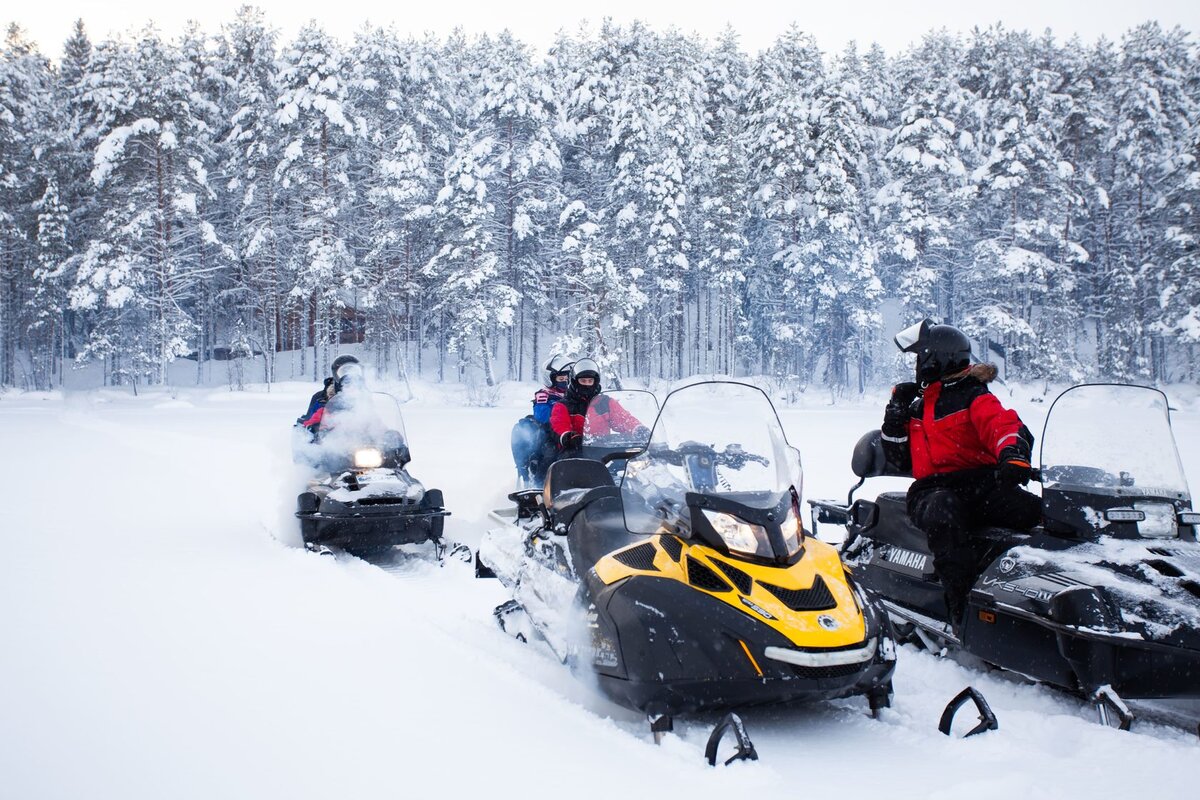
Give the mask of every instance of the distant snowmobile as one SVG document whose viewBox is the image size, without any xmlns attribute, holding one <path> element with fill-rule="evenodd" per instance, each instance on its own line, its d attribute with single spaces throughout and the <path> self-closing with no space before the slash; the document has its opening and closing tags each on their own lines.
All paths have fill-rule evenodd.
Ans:
<svg viewBox="0 0 1200 800">
<path fill-rule="evenodd" d="M 1041 468 L 1044 526 L 1026 534 L 995 528 L 978 532 L 980 574 L 969 596 L 967 616 L 959 639 L 947 622 L 942 588 L 933 570 L 926 534 L 908 520 L 904 493 L 884 492 L 874 501 L 852 499 L 854 492 L 869 477 L 899 474 L 886 462 L 878 430 L 866 434 L 855 447 L 851 467 L 860 480 L 845 503 L 813 501 L 814 521 L 845 524 L 848 533 L 841 552 L 861 583 L 881 595 L 899 635 L 935 650 L 958 647 L 992 664 L 1081 695 L 1095 704 L 1102 722 L 1128 729 L 1133 717 L 1121 698 L 1200 698 L 1200 545 L 1195 534 L 1200 515 L 1194 511 L 1172 433 L 1166 396 L 1154 388 L 1120 385 L 1080 385 L 1063 392 L 1051 407 L 1042 437 Z"/>
<path fill-rule="evenodd" d="M 895 651 L 888 621 L 875 600 L 850 580 L 834 548 L 804 534 L 799 514 L 800 464 L 798 451 L 788 445 L 771 402 L 760 389 L 739 383 L 705 382 L 670 393 L 641 452 L 615 451 L 602 458 L 628 458 L 619 488 L 601 462 L 585 459 L 564 459 L 551 466 L 543 493 L 522 504 L 509 525 L 486 534 L 478 557 L 512 590 L 513 600 L 495 610 L 502 628 L 522 638 L 540 637 L 564 663 L 594 672 L 602 690 L 614 701 L 649 715 L 655 736 L 671 728 L 672 715 L 705 709 L 730 711 L 747 705 L 866 695 L 874 711 L 889 705 Z M 729 721 L 741 744 L 749 745 L 738 719 Z"/>
<path fill-rule="evenodd" d="M 328 477 L 313 481 L 297 500 L 302 537 L 309 549 L 336 548 L 363 557 L 379 556 L 398 545 L 431 542 L 439 559 L 447 549 L 443 534 L 446 512 L 441 490 L 427 489 L 405 470 L 411 458 L 398 401 L 389 394 L 359 390 L 339 391 L 327 404 L 319 430 L 311 441 L 307 431 L 297 427 L 294 448 L 295 460 L 307 463 Z"/>
</svg>

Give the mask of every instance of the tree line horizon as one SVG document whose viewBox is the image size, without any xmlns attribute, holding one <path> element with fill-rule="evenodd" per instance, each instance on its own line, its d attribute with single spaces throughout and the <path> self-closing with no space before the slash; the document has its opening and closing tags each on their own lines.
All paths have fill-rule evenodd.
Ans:
<svg viewBox="0 0 1200 800">
<path fill-rule="evenodd" d="M 405 37 L 393 28 L 364 28 L 346 44 L 311 22 L 285 43 L 258 8 L 244 7 L 215 34 L 193 25 L 167 40 L 152 27 L 93 43 L 80 20 L 54 62 L 10 25 L 0 68 L 0 385 L 48 389 L 76 364 L 101 362 L 105 384 L 162 383 L 170 361 L 185 355 L 264 353 L 263 380 L 273 381 L 281 352 L 318 376 L 342 342 L 355 341 L 391 373 L 486 383 L 534 378 L 554 352 L 590 353 L 614 376 L 672 380 L 699 373 L 758 374 L 847 393 L 890 382 L 903 371 L 884 319 L 928 317 L 960 326 L 1018 380 L 1196 380 L 1200 377 L 1200 63 L 1191 33 L 1151 22 L 1091 44 L 993 26 L 960 34 L 938 29 L 894 56 L 877 45 L 828 53 L 795 25 L 755 56 L 744 53 L 732 28 L 713 40 L 634 23 L 561 34 L 542 55 L 508 34 Z"/>
</svg>

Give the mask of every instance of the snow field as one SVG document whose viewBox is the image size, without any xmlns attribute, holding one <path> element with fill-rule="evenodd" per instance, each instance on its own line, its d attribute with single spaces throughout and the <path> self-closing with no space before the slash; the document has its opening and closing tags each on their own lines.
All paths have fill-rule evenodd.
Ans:
<svg viewBox="0 0 1200 800">
<path fill-rule="evenodd" d="M 302 477 L 290 463 L 287 429 L 313 388 L 301 383 L 236 394 L 211 389 L 131 397 L 115 392 L 0 397 L 0 416 L 10 457 L 0 468 L 4 488 L 0 607 L 0 798 L 489 796 L 494 797 L 726 796 L 755 790 L 781 796 L 888 791 L 891 797 L 1113 797 L 1141 792 L 1160 798 L 1193 797 L 1200 774 L 1200 740 L 1186 732 L 1147 722 L 1132 735 L 1101 729 L 1076 699 L 903 648 L 896 676 L 896 704 L 878 723 L 868 719 L 861 699 L 799 709 L 749 710 L 744 716 L 762 761 L 712 771 L 701 760 L 710 717 L 681 723 L 661 748 L 653 746 L 641 718 L 598 697 L 539 648 L 515 642 L 496 629 L 489 612 L 506 597 L 496 581 L 475 581 L 468 565 L 401 556 L 386 571 L 349 557 L 319 557 L 300 550 L 291 511 Z M 459 408 L 442 393 L 422 388 L 405 410 L 415 477 L 446 492 L 449 536 L 474 546 L 511 485 L 508 429 L 525 408 L 518 399 L 494 409 Z M 807 497 L 843 497 L 851 482 L 848 451 L 859 435 L 877 422 L 878 407 L 785 409 L 782 421 L 804 457 Z M 1000 719 L 1000 731 L 962 742 L 935 731 L 942 706 L 967 683 L 982 689 Z M 1186 470 L 1200 481 L 1200 416 L 1186 404 L 1175 423 Z M 1038 434 L 1044 406 L 1015 404 Z M 958 727 L 966 730 L 974 716 L 964 708 Z"/>
</svg>

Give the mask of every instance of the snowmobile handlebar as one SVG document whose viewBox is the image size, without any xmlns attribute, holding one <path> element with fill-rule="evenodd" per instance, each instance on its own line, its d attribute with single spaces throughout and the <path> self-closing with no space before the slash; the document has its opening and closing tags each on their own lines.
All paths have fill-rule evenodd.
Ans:
<svg viewBox="0 0 1200 800">
<path fill-rule="evenodd" d="M 650 456 L 675 466 L 682 466 L 691 458 L 709 459 L 714 466 L 724 466 L 737 470 L 744 468 L 749 463 L 757 463 L 768 467 L 770 463 L 765 457 L 744 450 L 740 445 L 734 444 L 727 446 L 723 451 L 718 451 L 712 446 L 689 440 L 672 449 L 663 445 L 650 447 L 648 451 Z"/>
</svg>

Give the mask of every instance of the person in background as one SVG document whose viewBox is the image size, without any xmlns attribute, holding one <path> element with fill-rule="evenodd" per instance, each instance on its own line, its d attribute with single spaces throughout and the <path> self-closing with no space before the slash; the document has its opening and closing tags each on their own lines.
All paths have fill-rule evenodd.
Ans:
<svg viewBox="0 0 1200 800">
<path fill-rule="evenodd" d="M 1021 488 L 1032 478 L 1031 458 L 1033 436 L 1015 411 L 1005 408 L 987 386 L 996 376 L 996 368 L 988 364 L 972 364 L 970 339 L 957 328 L 924 321 L 897 334 L 895 341 L 900 350 L 917 354 L 915 381 L 896 384 L 886 408 L 881 433 L 887 460 L 900 471 L 910 471 L 914 478 L 907 495 L 907 513 L 914 524 L 927 533 L 935 571 L 943 586 L 949 620 L 956 634 L 961 628 L 970 590 L 978 576 L 985 547 L 973 532 L 991 525 L 1025 532 L 1041 521 L 1041 498 Z"/>
<path fill-rule="evenodd" d="M 582 446 L 585 423 L 588 419 L 589 404 L 603 391 L 598 366 L 591 358 L 577 360 L 572 366 L 571 375 L 564 399 L 552 409 L 550 424 L 561 454 L 577 450 Z M 593 407 L 589 423 L 594 432 L 602 434 L 609 432 L 631 433 L 642 427 L 641 423 L 615 400 L 606 397 L 602 408 Z"/>
<path fill-rule="evenodd" d="M 532 401 L 532 413 L 517 422 L 512 431 L 510 444 L 520 483 L 524 486 L 541 486 L 544 481 L 545 475 L 556 454 L 556 449 L 549 424 L 553 407 L 563 400 L 570 378 L 571 361 L 564 356 L 554 355 L 545 366 L 544 387 L 537 390 Z"/>
<path fill-rule="evenodd" d="M 297 424 L 307 428 L 315 437 L 317 433 L 327 405 L 343 387 L 343 383 L 347 377 L 347 373 L 357 370 L 357 374 L 361 375 L 361 364 L 355 356 L 349 355 L 343 355 L 336 358 L 331 365 L 331 377 L 325 377 L 323 388 L 312 396 L 309 407 L 304 416 L 297 420 Z"/>
</svg>

